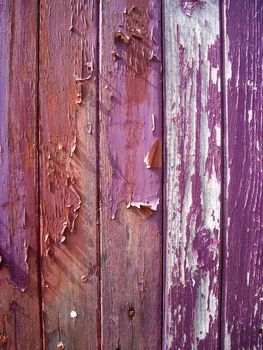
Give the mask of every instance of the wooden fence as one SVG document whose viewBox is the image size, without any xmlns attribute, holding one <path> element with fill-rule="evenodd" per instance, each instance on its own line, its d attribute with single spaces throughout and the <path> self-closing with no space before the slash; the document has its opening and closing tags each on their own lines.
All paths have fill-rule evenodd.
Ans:
<svg viewBox="0 0 263 350">
<path fill-rule="evenodd" d="M 263 231 L 263 121 L 262 110 L 263 2 L 258 0 L 0 0 L 0 349 L 135 350 L 160 349 L 247 350 L 262 349 L 263 279 L 262 235 Z"/>
</svg>

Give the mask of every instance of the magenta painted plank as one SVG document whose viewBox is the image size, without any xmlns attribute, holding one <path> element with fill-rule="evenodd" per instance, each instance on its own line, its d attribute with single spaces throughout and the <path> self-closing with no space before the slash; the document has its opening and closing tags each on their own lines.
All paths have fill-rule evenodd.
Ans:
<svg viewBox="0 0 263 350">
<path fill-rule="evenodd" d="M 226 235 L 224 249 L 224 273 L 223 284 L 224 307 L 222 337 L 225 349 L 262 349 L 263 345 L 262 333 L 263 297 L 262 291 L 263 269 L 262 239 L 263 235 L 263 152 L 262 148 L 263 126 L 262 101 L 263 25 L 263 2 L 255 0 L 226 0 L 224 4 L 223 13 L 224 21 L 225 43 L 224 47 L 225 55 L 224 59 L 225 71 L 225 148 L 226 154 L 225 169 L 226 173 L 225 192 L 224 225 Z"/>
<path fill-rule="evenodd" d="M 214 350 L 218 348 L 219 328 L 219 296 L 220 280 L 219 259 L 220 255 L 221 167 L 221 116 L 220 21 L 219 2 L 212 0 L 203 2 L 164 0 L 165 70 L 165 107 L 167 148 L 166 153 L 166 195 L 167 211 L 162 215 L 167 215 L 166 259 L 165 263 L 166 275 L 164 306 L 164 349 L 197 349 Z"/>
<path fill-rule="evenodd" d="M 156 0 L 117 0 L 101 2 L 100 53 L 100 152 L 101 216 L 101 242 L 102 300 L 102 349 L 161 349 L 162 300 L 162 244 L 161 227 L 162 203 L 161 162 L 162 97 L 161 82 L 161 2 Z"/>
<path fill-rule="evenodd" d="M 37 83 L 37 1 L 0 1 L 0 184 L 0 325 L 0 349 L 41 349 L 41 329 L 38 293 L 38 231 L 37 188 L 37 169 L 36 165 L 37 153 L 36 137 L 37 113 L 36 103 Z"/>
</svg>

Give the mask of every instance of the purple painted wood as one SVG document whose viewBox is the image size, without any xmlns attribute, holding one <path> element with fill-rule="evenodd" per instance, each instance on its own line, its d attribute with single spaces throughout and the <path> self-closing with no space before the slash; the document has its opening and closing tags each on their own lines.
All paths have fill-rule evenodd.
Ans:
<svg viewBox="0 0 263 350">
<path fill-rule="evenodd" d="M 38 292 L 38 255 L 37 190 L 37 169 L 36 165 L 37 153 L 36 137 L 37 131 L 37 110 L 36 105 L 37 95 L 37 0 L 20 1 L 0 0 L 0 184 L 0 325 L 0 349 L 41 349 L 41 328 Z"/>
<path fill-rule="evenodd" d="M 221 90 L 219 2 L 210 0 L 205 2 L 165 0 L 164 5 L 165 54 L 166 117 L 167 157 L 166 187 L 167 215 L 166 272 L 164 345 L 165 349 L 217 349 L 219 333 L 219 282 L 220 278 L 219 263 L 220 231 L 221 156 Z"/>
<path fill-rule="evenodd" d="M 225 170 L 225 197 L 224 226 L 226 233 L 224 248 L 224 276 L 223 280 L 224 306 L 222 337 L 225 349 L 262 349 L 263 345 L 262 334 L 258 334 L 262 328 L 263 301 L 262 297 L 263 267 L 262 241 L 263 233 L 263 151 L 262 147 L 263 127 L 262 101 L 263 15 L 263 2 L 259 0 L 227 0 L 223 9 L 225 40 L 225 55 L 224 59 L 225 71 L 225 149 L 226 153 Z"/>
<path fill-rule="evenodd" d="M 162 276 L 161 269 L 162 263 L 161 210 L 161 131 L 162 125 L 161 102 L 161 38 L 160 34 L 161 6 L 160 1 L 140 0 L 107 0 L 101 2 L 100 73 L 100 122 L 101 126 L 100 143 L 100 155 L 101 163 L 100 172 L 101 194 L 101 256 L 102 286 L 102 349 L 161 349 L 162 299 Z"/>
</svg>

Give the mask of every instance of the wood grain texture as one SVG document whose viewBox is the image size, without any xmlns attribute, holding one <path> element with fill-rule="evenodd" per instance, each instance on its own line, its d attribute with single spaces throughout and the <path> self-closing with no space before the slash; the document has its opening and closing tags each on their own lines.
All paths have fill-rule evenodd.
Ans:
<svg viewBox="0 0 263 350">
<path fill-rule="evenodd" d="M 165 65 L 167 161 L 166 186 L 167 222 L 166 266 L 165 315 L 164 349 L 217 349 L 219 326 L 219 274 L 220 219 L 221 157 L 221 138 L 220 45 L 219 2 L 210 0 L 205 2 L 164 0 L 165 61 Z"/>
<path fill-rule="evenodd" d="M 114 0 L 101 2 L 100 37 L 100 150 L 101 218 L 101 255 L 102 299 L 102 349 L 161 349 L 162 278 L 161 269 L 162 242 L 161 231 L 161 187 L 161 133 L 162 125 L 161 102 L 161 61 L 160 1 L 137 0 L 133 1 Z"/>
<path fill-rule="evenodd" d="M 97 34 L 97 5 L 95 1 L 74 0 L 70 1 L 55 1 L 41 0 L 40 5 L 40 154 L 41 228 L 43 280 L 43 301 L 45 344 L 46 349 L 62 348 L 61 342 L 66 349 L 96 349 L 99 341 L 97 330 L 97 301 L 98 281 L 96 223 L 97 210 L 96 167 L 96 68 L 97 52 L 96 48 Z"/>
<path fill-rule="evenodd" d="M 37 119 L 36 102 L 37 57 L 36 52 L 37 28 L 37 2 L 32 0 L 26 2 L 20 1 L 0 1 L 0 143 L 0 180 L 1 184 L 0 191 L 0 349 L 41 349 L 40 314 L 38 295 L 38 267 L 37 263 L 38 249 L 37 199 L 35 188 L 37 188 L 37 178 L 36 159 L 37 155 L 36 138 L 36 123 Z"/>
<path fill-rule="evenodd" d="M 262 244 L 263 222 L 262 206 L 263 202 L 262 190 L 263 186 L 263 155 L 262 146 L 263 124 L 262 106 L 263 20 L 263 1 L 226 0 L 224 4 L 224 22 L 225 42 L 224 46 L 225 55 L 224 59 L 225 73 L 225 135 L 226 145 L 225 176 L 225 197 L 224 224 L 226 235 L 224 249 L 225 253 L 224 286 L 224 311 L 222 336 L 225 349 L 262 349 L 263 345 L 262 334 L 258 334 L 262 328 L 263 301 L 262 297 L 263 265 Z"/>
</svg>

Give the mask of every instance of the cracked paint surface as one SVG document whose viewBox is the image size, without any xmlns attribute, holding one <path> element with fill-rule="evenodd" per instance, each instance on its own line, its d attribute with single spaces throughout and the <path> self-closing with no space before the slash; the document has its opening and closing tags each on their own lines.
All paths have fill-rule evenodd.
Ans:
<svg viewBox="0 0 263 350">
<path fill-rule="evenodd" d="M 40 159 L 40 185 L 42 284 L 44 340 L 46 348 L 87 349 L 97 349 L 99 340 L 98 329 L 99 316 L 97 307 L 99 262 L 97 258 L 97 192 L 96 139 L 97 135 L 96 118 L 96 83 L 97 73 L 96 68 L 98 56 L 96 45 L 97 39 L 97 3 L 91 0 L 53 1 L 40 0 Z M 75 310 L 77 310 L 77 317 L 73 317 Z"/>
<path fill-rule="evenodd" d="M 162 310 L 161 306 L 162 284 L 161 259 L 162 255 L 161 230 L 162 201 L 161 136 L 162 131 L 161 66 L 161 1 L 137 0 L 102 1 L 101 16 L 100 61 L 100 123 L 101 127 L 100 142 L 101 224 L 101 249 L 103 258 L 101 267 L 102 279 L 102 346 L 106 349 L 159 349 L 161 345 L 161 328 Z"/>
<path fill-rule="evenodd" d="M 263 168 L 262 144 L 263 126 L 262 101 L 262 68 L 263 58 L 262 41 L 263 19 L 263 3 L 259 1 L 239 1 L 226 0 L 224 8 L 224 30 L 226 34 L 224 63 L 226 80 L 225 85 L 226 102 L 225 107 L 225 139 L 227 139 L 226 150 L 226 181 L 225 186 L 226 202 L 224 216 L 226 233 L 225 246 L 225 260 L 223 300 L 224 324 L 222 335 L 222 339 L 225 349 L 262 349 L 263 339 L 260 330 L 262 326 L 263 304 L 263 292 L 262 288 L 263 274 L 263 257 L 262 253 L 263 221 L 262 206 Z"/>
<path fill-rule="evenodd" d="M 166 284 L 165 317 L 166 322 L 165 339 L 167 349 L 217 349 L 219 304 L 219 262 L 220 218 L 221 154 L 221 130 L 220 56 L 219 21 L 219 5 L 217 1 L 208 1 L 200 6 L 195 2 L 191 2 L 191 14 L 185 11 L 190 8 L 189 2 L 183 6 L 181 2 L 165 1 L 166 29 L 167 34 L 165 41 L 166 55 L 165 59 L 166 75 L 167 153 L 167 217 Z"/>
</svg>

